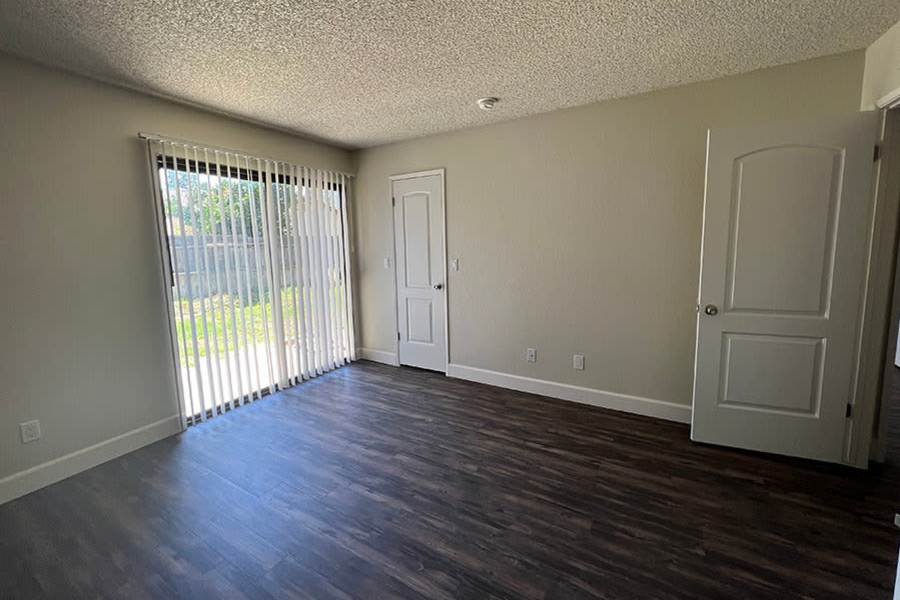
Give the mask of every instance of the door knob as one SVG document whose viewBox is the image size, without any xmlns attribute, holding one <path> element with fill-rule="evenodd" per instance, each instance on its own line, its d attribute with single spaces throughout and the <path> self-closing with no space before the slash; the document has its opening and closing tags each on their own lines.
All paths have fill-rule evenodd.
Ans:
<svg viewBox="0 0 900 600">
<path fill-rule="evenodd" d="M 440 290 L 443 288 L 443 284 L 439 283 L 437 283 L 433 285 L 433 288 L 436 290 Z"/>
<path fill-rule="evenodd" d="M 704 306 L 704 313 L 710 316 L 714 316 L 718 314 L 718 307 L 712 304 L 708 304 Z"/>
</svg>

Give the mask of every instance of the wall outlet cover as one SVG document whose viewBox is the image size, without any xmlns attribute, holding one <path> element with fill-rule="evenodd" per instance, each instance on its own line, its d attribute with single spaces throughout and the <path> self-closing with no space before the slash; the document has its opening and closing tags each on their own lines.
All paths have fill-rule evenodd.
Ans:
<svg viewBox="0 0 900 600">
<path fill-rule="evenodd" d="M 526 358 L 527 362 L 531 362 L 532 363 L 536 362 L 536 349 L 532 348 L 527 348 L 526 353 Z"/>
<path fill-rule="evenodd" d="M 585 359 L 584 355 L 575 354 L 573 357 L 573 368 L 576 370 L 584 370 L 585 366 L 584 365 L 584 359 Z"/>
<path fill-rule="evenodd" d="M 20 424 L 20 428 L 21 440 L 23 444 L 35 441 L 41 438 L 41 430 L 39 420 L 33 420 L 26 422 Z"/>
</svg>

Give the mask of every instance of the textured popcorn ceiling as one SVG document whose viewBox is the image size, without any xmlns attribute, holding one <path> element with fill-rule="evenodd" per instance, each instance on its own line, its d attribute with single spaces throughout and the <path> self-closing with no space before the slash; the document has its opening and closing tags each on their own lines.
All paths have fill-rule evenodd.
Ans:
<svg viewBox="0 0 900 600">
<path fill-rule="evenodd" d="M 0 0 L 0 49 L 97 78 L 202 105 L 349 147 L 367 146 L 522 116 L 864 47 L 900 18 L 899 0 L 609 0 L 424 0 L 418 1 L 232 0 Z M 474 102 L 482 96 L 499 96 L 502 101 L 491 114 L 478 110 Z"/>
</svg>

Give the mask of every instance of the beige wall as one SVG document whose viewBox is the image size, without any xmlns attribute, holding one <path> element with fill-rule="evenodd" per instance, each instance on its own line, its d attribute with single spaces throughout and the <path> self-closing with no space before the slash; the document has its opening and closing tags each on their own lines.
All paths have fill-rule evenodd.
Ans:
<svg viewBox="0 0 900 600">
<path fill-rule="evenodd" d="M 160 420 L 175 413 L 173 372 L 169 356 L 154 217 L 149 190 L 146 146 L 134 137 L 140 129 L 290 160 L 305 165 L 347 170 L 351 166 L 348 152 L 201 111 L 91 81 L 0 55 L 0 244 L 0 383 L 0 478 Z M 18 423 L 39 418 L 44 439 L 26 446 L 19 443 Z"/>
<path fill-rule="evenodd" d="M 704 175 L 706 128 L 857 111 L 865 53 L 859 51 L 493 125 L 364 150 L 357 153 L 358 178 L 355 208 L 358 265 L 359 345 L 393 353 L 396 337 L 392 271 L 383 268 L 383 258 L 392 254 L 392 221 L 387 179 L 391 174 L 446 167 L 448 257 L 460 257 L 460 271 L 449 274 L 450 363 L 685 404 L 690 404 Z M 572 353 L 586 354 L 586 370 L 572 370 Z M 527 346 L 538 348 L 538 363 L 528 364 L 523 357 Z"/>
<path fill-rule="evenodd" d="M 383 269 L 382 260 L 393 253 L 387 175 L 435 167 L 447 167 L 449 256 L 461 259 L 461 271 L 449 276 L 451 359 L 454 363 L 683 403 L 689 403 L 706 127 L 854 110 L 858 106 L 864 53 L 854 53 L 362 151 L 355 156 L 360 172 L 355 214 L 358 266 L 359 346 L 388 351 L 394 350 L 393 272 Z M 347 152 L 184 106 L 90 81 L 0 54 L 0 141 L 0 310 L 3 342 L 0 352 L 0 479 L 176 414 L 145 149 L 134 133 L 146 130 L 277 157 L 312 166 L 351 170 L 351 157 Z M 39 418 L 44 438 L 30 445 L 19 444 L 18 423 Z M 532 366 L 522 358 L 525 346 L 538 347 L 540 361 Z M 573 352 L 587 354 L 586 371 L 571 370 Z"/>
<path fill-rule="evenodd" d="M 900 88 L 900 23 L 897 23 L 866 49 L 865 57 L 865 70 L 862 87 L 861 107 L 865 110 L 874 110 L 877 101 L 886 95 Z"/>
</svg>

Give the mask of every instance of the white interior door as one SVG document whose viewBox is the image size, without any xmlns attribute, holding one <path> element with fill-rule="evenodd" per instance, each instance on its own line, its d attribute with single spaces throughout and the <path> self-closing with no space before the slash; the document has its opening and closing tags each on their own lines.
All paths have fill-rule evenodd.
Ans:
<svg viewBox="0 0 900 600">
<path fill-rule="evenodd" d="M 861 113 L 838 118 L 709 131 L 691 438 L 698 441 L 842 463 L 848 430 L 847 407 L 852 396 L 873 202 L 871 184 L 877 115 Z"/>
<path fill-rule="evenodd" d="M 444 239 L 444 217 L 443 174 L 438 173 L 392 179 L 395 243 L 398 326 L 398 357 L 400 364 L 446 372 L 447 363 L 446 344 L 446 266 Z"/>
</svg>

